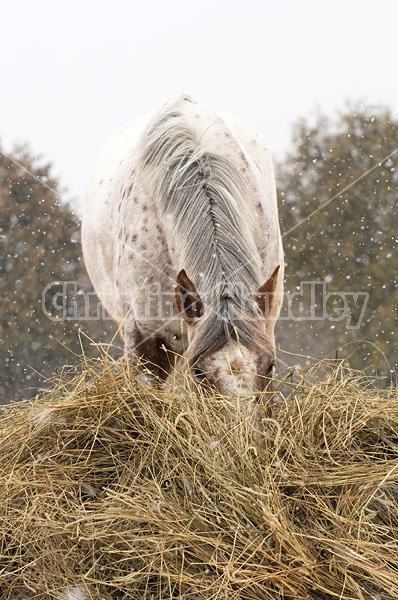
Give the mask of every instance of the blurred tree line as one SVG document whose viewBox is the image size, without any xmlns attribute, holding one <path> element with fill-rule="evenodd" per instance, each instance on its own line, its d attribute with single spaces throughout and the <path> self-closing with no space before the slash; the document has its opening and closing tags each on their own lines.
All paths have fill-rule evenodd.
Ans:
<svg viewBox="0 0 398 600">
<path fill-rule="evenodd" d="M 304 363 L 306 359 L 337 355 L 348 357 L 352 366 L 378 375 L 382 386 L 394 379 L 393 371 L 397 368 L 398 324 L 398 276 L 397 272 L 398 180 L 398 123 L 387 109 L 351 109 L 330 120 L 325 115 L 298 121 L 295 126 L 292 150 L 277 169 L 280 215 L 286 259 L 286 300 L 276 334 L 280 347 L 279 357 L 282 364 Z M 31 396 L 59 369 L 68 364 L 76 364 L 83 350 L 88 356 L 99 352 L 86 337 L 77 335 L 80 328 L 96 342 L 107 341 L 116 328 L 111 321 L 97 318 L 97 300 L 92 294 L 87 305 L 87 294 L 92 288 L 82 263 L 79 220 L 67 203 L 61 202 L 59 184 L 51 175 L 51 164 L 40 163 L 24 146 L 8 155 L 0 150 L 0 283 L 2 294 L 0 309 L 0 403 Z"/>
<path fill-rule="evenodd" d="M 348 109 L 331 120 L 322 114 L 312 120 L 304 119 L 295 124 L 293 149 L 279 167 L 277 176 L 281 220 L 286 261 L 286 289 L 292 294 L 301 288 L 302 293 L 292 298 L 290 308 L 285 301 L 284 316 L 288 310 L 299 320 L 281 321 L 278 330 L 282 349 L 295 353 L 318 357 L 332 356 L 349 357 L 350 365 L 378 376 L 380 386 L 395 380 L 398 356 L 398 274 L 397 270 L 398 220 L 398 123 L 387 108 L 367 108 Z M 285 355 L 286 362 L 302 362 L 299 358 Z M 302 282 L 319 282 L 312 286 Z"/>
<path fill-rule="evenodd" d="M 95 353 L 87 337 L 78 335 L 79 326 L 95 340 L 105 340 L 111 323 L 95 320 L 83 321 L 85 307 L 81 305 L 84 292 L 92 289 L 82 263 L 80 244 L 80 222 L 68 204 L 59 200 L 59 184 L 51 175 L 51 165 L 40 163 L 25 146 L 14 150 L 11 156 L 0 149 L 0 286 L 1 292 L 0 315 L 0 403 L 33 396 L 36 389 L 47 384 L 47 379 L 64 365 L 72 365 L 78 362 L 76 356 L 84 352 L 89 355 Z M 93 297 L 90 308 L 94 311 L 97 305 Z"/>
</svg>

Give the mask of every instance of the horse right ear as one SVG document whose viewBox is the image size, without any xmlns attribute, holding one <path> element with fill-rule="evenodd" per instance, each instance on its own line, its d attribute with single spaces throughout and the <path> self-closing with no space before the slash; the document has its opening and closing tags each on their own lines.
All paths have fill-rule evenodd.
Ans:
<svg viewBox="0 0 398 600">
<path fill-rule="evenodd" d="M 188 277 L 184 269 L 182 269 L 178 274 L 176 280 L 174 300 L 177 311 L 184 319 L 189 324 L 194 324 L 196 320 L 200 318 L 203 314 L 204 307 L 200 297 L 192 281 Z"/>
<path fill-rule="evenodd" d="M 277 281 L 280 265 L 278 265 L 273 272 L 271 276 L 258 290 L 254 297 L 257 302 L 261 312 L 267 318 L 269 318 L 272 312 L 272 307 L 275 297 L 277 286 Z"/>
</svg>

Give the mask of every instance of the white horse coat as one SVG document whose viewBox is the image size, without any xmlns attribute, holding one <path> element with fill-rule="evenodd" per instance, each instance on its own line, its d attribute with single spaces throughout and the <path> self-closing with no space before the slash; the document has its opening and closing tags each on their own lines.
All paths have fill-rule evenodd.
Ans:
<svg viewBox="0 0 398 600">
<path fill-rule="evenodd" d="M 89 188 L 83 218 L 82 240 L 85 264 L 98 296 L 118 324 L 125 319 L 124 332 L 127 347 L 140 355 L 154 356 L 153 350 L 145 352 L 146 345 L 155 339 L 174 352 L 183 353 L 187 348 L 186 327 L 173 302 L 177 275 L 182 268 L 192 280 L 187 252 L 187 240 L 182 240 L 184 229 L 177 230 L 173 211 L 161 210 L 155 196 L 158 175 L 161 163 L 154 169 L 142 165 L 149 133 L 163 127 L 165 143 L 173 142 L 167 123 L 182 122 L 189 133 L 193 153 L 199 152 L 204 156 L 220 156 L 231 164 L 244 187 L 242 194 L 230 199 L 230 208 L 220 207 L 228 219 L 227 209 L 231 211 L 231 220 L 244 241 L 234 253 L 242 253 L 239 264 L 252 263 L 253 294 L 264 281 L 268 281 L 276 267 L 280 266 L 272 290 L 275 296 L 265 326 L 270 345 L 274 345 L 274 326 L 280 310 L 283 287 L 283 253 L 278 218 L 275 184 L 271 157 L 258 135 L 248 126 L 236 118 L 210 109 L 182 96 L 169 101 L 157 115 L 141 117 L 125 126 L 105 145 Z M 214 247 L 200 248 L 203 271 L 195 274 L 195 289 L 206 288 L 206 264 L 212 265 L 218 240 L 214 238 Z M 200 216 L 190 216 L 188 201 L 184 207 L 187 228 L 191 218 L 196 218 L 195 232 L 202 227 Z M 210 167 L 202 167 L 203 178 L 211 177 L 212 167 L 210 158 Z M 233 233 L 226 237 L 225 246 L 236 237 Z M 221 264 L 219 272 L 225 274 L 225 265 Z M 160 155 L 153 152 L 152 160 L 156 161 Z M 240 283 L 239 273 L 231 275 Z M 163 181 L 167 181 L 167 173 L 162 173 Z M 203 232 L 207 228 L 203 215 Z M 165 171 L 172 168 L 164 164 Z M 221 224 L 212 222 L 215 228 Z"/>
</svg>

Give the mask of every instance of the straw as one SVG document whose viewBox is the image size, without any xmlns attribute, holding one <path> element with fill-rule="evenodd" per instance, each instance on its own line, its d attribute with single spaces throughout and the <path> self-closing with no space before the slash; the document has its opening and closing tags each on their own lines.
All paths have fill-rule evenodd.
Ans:
<svg viewBox="0 0 398 600">
<path fill-rule="evenodd" d="M 141 370 L 105 356 L 102 361 L 82 363 L 81 372 L 72 377 L 66 372 L 42 398 L 2 408 L 0 430 L 0 597 L 4 600 L 40 599 L 47 600 L 181 599 L 232 600 L 290 599 L 345 600 L 397 599 L 398 590 L 398 390 L 378 390 L 359 373 L 348 370 L 341 363 L 321 364 L 304 374 L 287 395 L 277 390 L 252 412 L 235 400 L 195 390 L 188 376 L 177 375 L 167 390 L 147 384 Z"/>
</svg>

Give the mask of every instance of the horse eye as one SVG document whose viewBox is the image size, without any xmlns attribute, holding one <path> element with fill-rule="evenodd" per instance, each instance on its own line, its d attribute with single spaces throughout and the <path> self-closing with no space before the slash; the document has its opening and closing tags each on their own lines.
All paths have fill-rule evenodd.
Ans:
<svg viewBox="0 0 398 600">
<path fill-rule="evenodd" d="M 271 361 L 271 362 L 268 367 L 266 373 L 268 376 L 272 375 L 275 368 L 275 361 Z"/>
<path fill-rule="evenodd" d="M 193 371 L 195 378 L 199 381 L 203 381 L 205 378 L 206 380 L 206 375 L 204 371 L 199 367 L 194 367 Z"/>
</svg>

